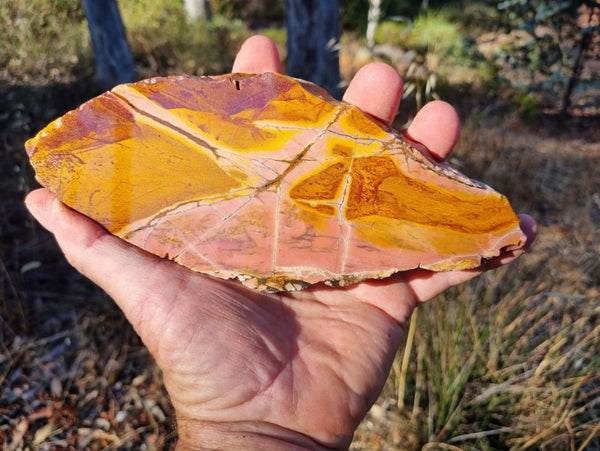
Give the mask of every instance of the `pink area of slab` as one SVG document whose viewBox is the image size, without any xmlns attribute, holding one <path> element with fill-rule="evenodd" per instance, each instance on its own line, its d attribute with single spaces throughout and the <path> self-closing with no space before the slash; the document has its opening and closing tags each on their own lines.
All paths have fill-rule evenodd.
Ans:
<svg viewBox="0 0 600 451">
<path fill-rule="evenodd" d="M 499 255 L 505 247 L 521 245 L 525 239 L 518 220 L 505 196 L 428 157 L 428 151 L 375 121 L 351 105 L 333 99 L 317 86 L 277 74 L 247 75 L 239 74 L 214 77 L 166 77 L 118 86 L 50 124 L 26 145 L 37 178 L 65 203 L 99 222 L 114 234 L 154 254 L 171 259 L 190 269 L 223 278 L 237 278 L 252 288 L 275 291 L 299 289 L 318 282 L 342 285 L 420 267 L 438 271 L 475 268 L 485 259 Z"/>
</svg>

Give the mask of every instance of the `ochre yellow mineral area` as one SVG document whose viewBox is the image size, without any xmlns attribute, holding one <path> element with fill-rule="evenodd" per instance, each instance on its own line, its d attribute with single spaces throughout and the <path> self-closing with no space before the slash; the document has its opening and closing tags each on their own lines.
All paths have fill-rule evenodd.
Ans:
<svg viewBox="0 0 600 451">
<path fill-rule="evenodd" d="M 237 278 L 250 287 L 269 291 L 294 290 L 319 282 L 342 286 L 369 278 L 384 278 L 394 273 L 420 267 L 437 271 L 476 268 L 482 260 L 499 255 L 505 247 L 523 244 L 524 238 L 517 218 L 505 196 L 430 158 L 427 150 L 373 120 L 352 105 L 337 101 L 315 85 L 275 73 L 256 75 L 235 74 L 212 77 L 183 76 L 152 79 L 120 86 L 91 100 L 52 123 L 25 144 L 38 180 L 69 206 L 102 224 L 112 233 L 152 253 L 173 260 L 193 270 L 223 278 Z"/>
</svg>

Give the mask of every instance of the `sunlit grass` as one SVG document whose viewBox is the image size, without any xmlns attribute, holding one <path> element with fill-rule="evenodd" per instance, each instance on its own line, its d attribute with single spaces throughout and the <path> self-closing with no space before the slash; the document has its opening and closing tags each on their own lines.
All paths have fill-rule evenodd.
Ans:
<svg viewBox="0 0 600 451">
<path fill-rule="evenodd" d="M 160 0 L 153 2 L 138 0 L 131 2 L 122 2 L 122 13 L 132 50 L 144 75 L 152 75 L 156 73 L 172 73 L 211 74 L 227 72 L 230 68 L 234 57 L 242 42 L 249 34 L 245 26 L 241 21 L 217 15 L 210 22 L 202 20 L 192 21 L 187 20 L 181 1 L 169 0 Z"/>
<path fill-rule="evenodd" d="M 357 435 L 352 449 L 451 449 L 474 450 L 519 449 L 575 450 L 596 449 L 600 444 L 600 293 L 597 276 L 600 265 L 600 249 L 591 200 L 600 187 L 600 181 L 586 167 L 594 164 L 599 149 L 591 143 L 584 145 L 586 152 L 569 147 L 559 138 L 541 137 L 526 131 L 512 132 L 507 130 L 507 121 L 473 117 L 464 125 L 462 138 L 452 163 L 470 175 L 482 179 L 506 194 L 517 210 L 530 211 L 540 222 L 540 234 L 530 253 L 508 267 L 497 269 L 446 293 L 419 308 L 407 335 L 407 344 L 400 351 L 384 393 Z"/>
<path fill-rule="evenodd" d="M 462 50 L 462 35 L 457 24 L 450 21 L 444 12 L 436 11 L 431 11 L 417 17 L 414 22 L 407 43 L 422 54 L 431 53 L 435 53 L 443 55 L 451 55 L 460 54 Z"/>
<path fill-rule="evenodd" d="M 436 303 L 421 307 L 415 345 L 416 362 L 422 362 L 420 370 L 417 363 L 412 369 L 416 375 L 415 386 L 427 387 L 419 402 L 413 404 L 413 413 L 426 412 L 427 421 L 421 424 L 421 440 L 454 443 L 473 449 L 493 449 L 504 444 L 520 447 L 538 446 L 552 442 L 560 446 L 578 438 L 578 443 L 594 430 L 592 406 L 583 407 L 595 399 L 593 385 L 600 383 L 600 361 L 595 355 L 599 342 L 600 326 L 590 321 L 600 313 L 600 306 L 585 298 L 568 299 L 568 294 L 546 292 L 541 280 L 520 280 L 522 268 L 516 266 L 480 279 L 445 295 Z M 579 319 L 569 315 L 568 301 L 583 302 L 585 309 L 578 309 Z"/>
<path fill-rule="evenodd" d="M 401 350 L 379 406 L 386 405 L 388 430 L 367 433 L 368 419 L 361 427 L 352 449 L 419 449 L 423 446 L 435 449 L 489 450 L 502 449 L 582 449 L 594 439 L 598 444 L 598 407 L 600 388 L 600 332 L 598 299 L 547 290 L 542 271 L 529 268 L 524 264 L 502 269 L 446 293 L 431 303 L 421 306 L 411 325 L 415 332 L 414 343 Z M 400 362 L 408 353 L 410 363 L 405 374 Z M 399 393 L 399 383 L 404 376 L 407 383 Z M 387 424 L 378 417 L 378 424 Z"/>
<path fill-rule="evenodd" d="M 0 77 L 17 82 L 38 81 L 67 81 L 79 76 L 90 77 L 93 73 L 93 56 L 88 29 L 81 3 L 77 0 L 32 0 L 26 2 L 11 0 L 0 3 L 0 28 L 2 32 L 0 39 Z M 145 0 L 133 0 L 119 3 L 129 42 L 141 77 L 176 72 L 199 74 L 225 72 L 230 69 L 234 56 L 242 42 L 249 34 L 244 24 L 240 21 L 216 15 L 211 22 L 198 21 L 188 22 L 180 0 L 159 0 L 152 2 Z"/>
<path fill-rule="evenodd" d="M 21 82 L 34 81 L 40 79 L 48 81 L 58 80 L 85 72 L 91 58 L 89 53 L 90 45 L 88 29 L 81 9 L 77 2 L 52 0 L 36 0 L 32 1 L 0 1 L 0 73 L 0 77 Z"/>
</svg>

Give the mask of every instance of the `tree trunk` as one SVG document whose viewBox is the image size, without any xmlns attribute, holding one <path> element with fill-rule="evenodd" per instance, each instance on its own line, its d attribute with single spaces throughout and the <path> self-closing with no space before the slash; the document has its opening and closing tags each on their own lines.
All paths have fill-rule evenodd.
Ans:
<svg viewBox="0 0 600 451">
<path fill-rule="evenodd" d="M 593 35 L 592 30 L 589 25 L 591 24 L 594 16 L 597 12 L 598 8 L 596 6 L 592 6 L 589 11 L 589 16 L 586 22 L 586 26 L 581 31 L 581 37 L 577 49 L 577 53 L 571 74 L 564 92 L 561 104 L 561 115 L 566 116 L 571 105 L 571 96 L 580 79 L 581 74 L 592 39 Z"/>
<path fill-rule="evenodd" d="M 339 22 L 339 0 L 326 1 L 310 0 L 286 0 L 287 40 L 287 72 L 291 76 L 311 81 L 324 88 L 335 97 L 340 98 L 342 93 L 340 85 L 339 60 L 338 52 L 340 27 Z"/>
<path fill-rule="evenodd" d="M 116 0 L 82 0 L 91 36 L 92 45 L 95 57 L 95 77 L 97 81 L 103 88 L 108 89 L 120 83 L 131 82 L 137 78 L 132 57 Z"/>
<path fill-rule="evenodd" d="M 211 21 L 212 17 L 212 13 L 209 0 L 184 0 L 184 4 L 188 19 L 193 20 L 202 19 Z"/>
<path fill-rule="evenodd" d="M 369 0 L 368 20 L 366 32 L 367 46 L 372 53 L 375 43 L 375 34 L 381 13 L 381 0 Z"/>
</svg>

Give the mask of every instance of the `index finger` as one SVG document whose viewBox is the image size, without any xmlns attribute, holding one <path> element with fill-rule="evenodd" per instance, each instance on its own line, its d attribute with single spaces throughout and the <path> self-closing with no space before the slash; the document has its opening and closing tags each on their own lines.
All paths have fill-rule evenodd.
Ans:
<svg viewBox="0 0 600 451">
<path fill-rule="evenodd" d="M 256 73 L 258 74 L 266 72 L 281 72 L 281 65 L 277 48 L 274 42 L 265 36 L 260 35 L 256 35 L 249 38 L 244 42 L 237 55 L 233 64 L 232 73 Z"/>
</svg>

